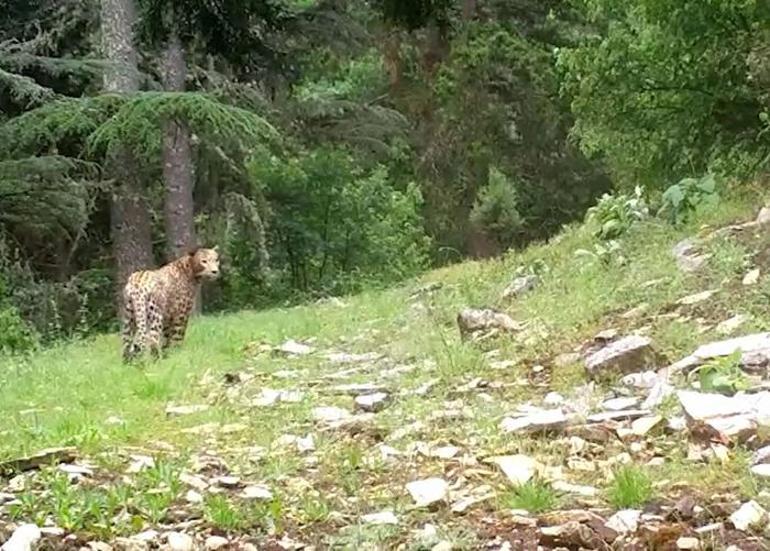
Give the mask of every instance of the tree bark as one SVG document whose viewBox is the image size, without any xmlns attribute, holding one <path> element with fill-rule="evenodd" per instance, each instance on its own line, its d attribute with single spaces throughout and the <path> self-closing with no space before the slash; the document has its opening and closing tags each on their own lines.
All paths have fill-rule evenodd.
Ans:
<svg viewBox="0 0 770 551">
<path fill-rule="evenodd" d="M 170 261 L 192 250 L 197 244 L 194 223 L 194 176 L 190 129 L 184 120 L 172 119 L 163 122 L 163 170 L 165 185 L 164 213 L 168 261 Z M 184 48 L 178 36 L 172 31 L 165 48 L 162 65 L 163 75 L 163 83 L 165 91 L 184 92 L 187 69 Z M 201 293 L 199 289 L 196 294 L 193 313 L 199 313 L 201 309 Z"/>
<path fill-rule="evenodd" d="M 462 17 L 464 21 L 468 21 L 474 18 L 476 14 L 477 4 L 477 0 L 463 0 L 462 9 Z"/>
<path fill-rule="evenodd" d="M 116 279 L 118 296 L 122 296 L 122 288 L 129 275 L 137 270 L 153 266 L 153 261 L 150 216 L 140 180 L 137 176 L 138 161 L 128 149 L 122 148 L 114 152 L 106 162 L 106 171 L 115 181 L 111 201 L 111 236 L 113 243 L 113 253 L 116 266 Z M 139 90 L 139 76 L 133 30 L 136 20 L 134 0 L 101 0 L 101 24 L 103 53 L 108 63 L 103 79 L 104 92 L 129 94 Z M 119 303 L 122 310 L 122 299 Z"/>
<path fill-rule="evenodd" d="M 165 193 L 164 210 L 168 261 L 183 255 L 196 245 L 194 222 L 194 202 L 193 198 L 194 178 L 190 131 L 184 120 L 169 120 L 164 122 L 163 135 L 163 171 L 165 183 Z M 183 47 L 178 37 L 173 33 L 169 38 L 163 57 L 163 82 L 165 90 L 179 92 L 184 91 L 187 68 Z"/>
</svg>

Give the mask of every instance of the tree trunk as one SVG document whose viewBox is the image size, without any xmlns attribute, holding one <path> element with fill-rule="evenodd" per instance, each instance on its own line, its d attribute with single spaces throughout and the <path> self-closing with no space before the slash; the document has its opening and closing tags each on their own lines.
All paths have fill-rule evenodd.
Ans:
<svg viewBox="0 0 770 551">
<path fill-rule="evenodd" d="M 185 120 L 167 120 L 163 124 L 163 171 L 165 183 L 164 217 L 168 260 L 170 261 L 188 252 L 197 245 L 194 224 L 194 200 L 193 196 L 194 178 L 190 130 Z M 184 49 L 178 36 L 172 30 L 163 55 L 163 83 L 165 91 L 184 92 L 187 69 Z M 201 308 L 201 295 L 199 289 L 196 295 L 193 313 L 199 313 Z"/>
<path fill-rule="evenodd" d="M 182 120 L 170 120 L 164 122 L 163 135 L 163 171 L 165 183 L 165 195 L 164 210 L 168 260 L 172 260 L 187 252 L 196 245 L 194 222 L 194 206 L 193 195 L 194 179 L 190 132 L 186 122 Z M 187 68 L 182 45 L 177 36 L 172 34 L 167 44 L 163 59 L 163 82 L 165 90 L 183 92 Z"/>
<path fill-rule="evenodd" d="M 121 291 L 129 275 L 136 270 L 153 266 L 150 218 L 142 187 L 137 175 L 138 161 L 128 149 L 118 149 L 107 161 L 105 169 L 115 182 L 111 202 L 111 235 L 113 243 L 113 253 L 116 265 L 116 279 L 118 296 L 122 295 Z M 104 73 L 103 86 L 105 92 L 130 94 L 139 90 L 139 76 L 133 30 L 135 23 L 135 8 L 133 0 L 101 0 L 101 13 L 102 47 L 108 66 Z M 122 310 L 122 299 L 119 303 Z"/>
<path fill-rule="evenodd" d="M 464 21 L 468 21 L 474 18 L 476 14 L 477 4 L 477 0 L 463 0 L 462 7 L 462 17 Z"/>
</svg>

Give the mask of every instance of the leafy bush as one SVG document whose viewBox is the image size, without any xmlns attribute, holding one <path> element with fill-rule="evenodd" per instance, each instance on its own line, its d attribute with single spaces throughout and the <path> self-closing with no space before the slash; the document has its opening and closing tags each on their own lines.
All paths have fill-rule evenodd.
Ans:
<svg viewBox="0 0 770 551">
<path fill-rule="evenodd" d="M 638 507 L 649 501 L 653 496 L 653 488 L 651 480 L 645 471 L 633 465 L 624 465 L 616 470 L 612 481 L 608 491 L 608 499 L 611 504 L 618 508 L 625 508 Z"/>
<path fill-rule="evenodd" d="M 719 195 L 717 191 L 716 180 L 712 175 L 707 175 L 699 179 L 686 178 L 666 189 L 662 196 L 662 205 L 658 214 L 667 214 L 671 222 L 675 224 L 685 223 L 698 208 L 713 206 L 719 202 Z"/>
<path fill-rule="evenodd" d="M 649 209 L 643 195 L 643 189 L 637 186 L 632 197 L 625 194 L 605 194 L 600 198 L 597 204 L 589 209 L 587 213 L 587 221 L 597 225 L 595 235 L 599 238 L 605 240 L 616 239 L 625 233 L 637 222 L 649 216 Z"/>
<path fill-rule="evenodd" d="M 429 242 L 421 225 L 420 210 L 423 200 L 417 186 L 409 185 L 397 190 L 384 167 L 379 166 L 367 171 L 358 167 L 350 155 L 339 149 L 319 148 L 288 159 L 273 157 L 256 161 L 251 165 L 251 178 L 264 186 L 265 197 L 273 209 L 268 224 L 268 244 L 273 275 L 270 288 L 285 299 L 287 289 L 304 294 L 336 294 L 354 291 L 367 285 L 387 283 L 414 275 L 426 267 Z"/>
<path fill-rule="evenodd" d="M 481 188 L 470 215 L 471 222 L 481 231 L 496 241 L 504 248 L 508 248 L 514 241 L 517 234 L 522 231 L 524 221 L 518 210 L 517 194 L 515 184 L 509 180 L 507 176 L 495 167 L 489 170 L 489 176 L 487 184 Z"/>
<path fill-rule="evenodd" d="M 0 354 L 7 354 L 21 352 L 34 348 L 38 341 L 37 335 L 22 318 L 18 310 L 13 306 L 0 306 Z"/>
</svg>

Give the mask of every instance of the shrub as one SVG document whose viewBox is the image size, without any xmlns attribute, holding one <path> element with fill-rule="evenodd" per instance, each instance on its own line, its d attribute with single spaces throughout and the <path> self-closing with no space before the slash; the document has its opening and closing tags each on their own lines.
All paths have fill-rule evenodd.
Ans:
<svg viewBox="0 0 770 551">
<path fill-rule="evenodd" d="M 626 233 L 635 223 L 649 216 L 649 209 L 643 195 L 642 188 L 636 187 L 632 196 L 621 194 L 616 195 L 604 194 L 599 200 L 597 204 L 589 209 L 587 213 L 587 221 L 597 226 L 594 232 L 595 236 L 604 240 L 610 240 L 615 239 Z"/>
<path fill-rule="evenodd" d="M 657 214 L 666 215 L 673 224 L 685 223 L 697 209 L 716 205 L 719 201 L 715 178 L 711 175 L 707 175 L 699 179 L 686 178 L 666 189 L 662 196 L 662 205 Z"/>
<path fill-rule="evenodd" d="M 517 191 L 514 183 L 503 173 L 495 168 L 489 170 L 488 183 L 480 190 L 470 215 L 471 223 L 488 236 L 494 239 L 502 248 L 507 249 L 512 245 L 516 237 L 522 230 L 524 221 L 518 210 Z"/>
</svg>

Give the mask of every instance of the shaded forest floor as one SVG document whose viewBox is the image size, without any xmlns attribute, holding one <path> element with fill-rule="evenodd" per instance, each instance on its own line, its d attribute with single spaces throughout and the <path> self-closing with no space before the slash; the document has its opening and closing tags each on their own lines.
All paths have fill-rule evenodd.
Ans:
<svg viewBox="0 0 770 551">
<path fill-rule="evenodd" d="M 469 262 L 434 272 L 398 288 L 286 309 L 196 319 L 183 346 L 158 363 L 129 368 L 120 364 L 118 337 L 110 335 L 53 348 L 22 359 L 4 360 L 0 384 L 0 540 L 25 522 L 43 526 L 43 548 L 140 549 L 161 548 L 354 549 L 452 549 L 621 548 L 625 549 L 716 548 L 765 549 L 768 536 L 765 508 L 770 508 L 770 480 L 751 464 L 770 433 L 761 420 L 740 433 L 710 429 L 684 413 L 679 394 L 668 391 L 652 402 L 642 377 L 623 380 L 623 375 L 664 367 L 692 353 L 701 344 L 770 329 L 769 232 L 761 227 L 713 235 L 715 229 L 756 218 L 759 199 L 729 201 L 678 229 L 657 220 L 639 223 L 620 242 L 624 261 L 575 251 L 597 251 L 590 230 L 582 226 L 571 227 L 551 242 L 487 262 Z M 585 358 L 631 334 L 649 340 L 655 364 L 610 365 L 589 382 Z M 457 325 L 458 312 L 467 307 L 496 308 L 518 322 L 513 331 L 462 340 Z M 746 373 L 732 355 L 710 366 L 736 389 L 760 392 L 767 376 L 762 369 Z M 681 270 L 671 249 L 683 239 L 710 236 L 697 245 L 706 262 L 692 273 Z M 515 297 L 502 297 L 513 278 L 537 273 L 537 285 Z M 7 462 L 52 447 L 70 447 L 47 456 L 44 466 Z M 676 374 L 666 381 L 680 390 L 703 379 Z M 735 511 L 754 516 L 743 526 Z"/>
</svg>

